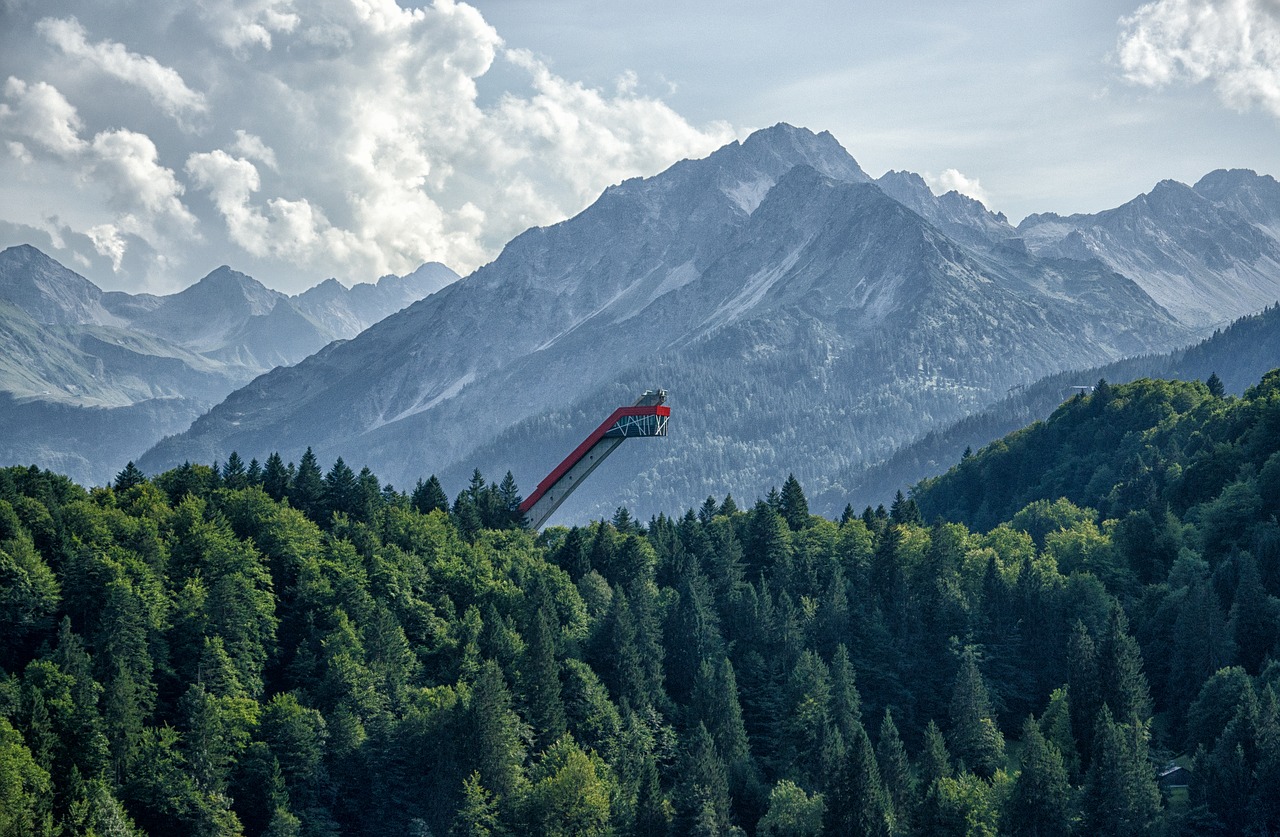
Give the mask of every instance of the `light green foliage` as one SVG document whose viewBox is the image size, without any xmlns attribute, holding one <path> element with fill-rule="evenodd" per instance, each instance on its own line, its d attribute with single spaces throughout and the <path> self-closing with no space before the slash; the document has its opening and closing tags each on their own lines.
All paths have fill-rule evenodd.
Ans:
<svg viewBox="0 0 1280 837">
<path fill-rule="evenodd" d="M 760 837 L 819 837 L 822 833 L 824 801 L 821 793 L 808 794 L 799 786 L 787 779 L 778 782 L 770 792 L 768 810 L 758 824 L 757 833 Z"/>
<path fill-rule="evenodd" d="M 598 837 L 609 833 L 610 803 L 612 778 L 606 765 L 599 757 L 587 754 L 566 736 L 551 745 L 531 771 L 529 777 L 531 785 L 525 797 L 525 809 L 530 832 L 553 837 Z"/>
<path fill-rule="evenodd" d="M 49 826 L 42 815 L 43 802 L 50 789 L 49 774 L 35 762 L 20 733 L 12 727 L 7 719 L 0 717 L 0 837 L 23 837 L 47 832 Z"/>
</svg>

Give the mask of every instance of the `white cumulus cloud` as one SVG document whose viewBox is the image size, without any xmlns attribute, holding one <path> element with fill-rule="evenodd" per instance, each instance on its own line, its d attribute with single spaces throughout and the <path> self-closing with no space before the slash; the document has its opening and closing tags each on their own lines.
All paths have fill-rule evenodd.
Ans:
<svg viewBox="0 0 1280 837">
<path fill-rule="evenodd" d="M 57 17 L 14 14 L 15 31 L 0 34 L 0 78 L 11 73 L 3 46 L 26 33 L 48 46 L 7 85 L 0 111 L 0 187 L 25 155 L 40 158 L 48 202 L 40 211 L 57 216 L 127 273 L 136 239 L 198 265 L 230 263 L 278 286 L 297 291 L 329 275 L 356 282 L 408 271 L 436 259 L 464 273 L 493 258 L 507 241 L 530 226 L 554 223 L 581 210 L 608 186 L 632 176 L 654 174 L 684 157 L 703 156 L 735 136 L 726 125 L 693 126 L 625 71 L 610 88 L 597 88 L 557 75 L 538 57 L 506 42 L 473 5 L 447 0 L 409 9 L 392 0 L 200 0 L 179 14 L 161 0 L 115 0 L 109 17 L 89 0 L 65 0 Z M 147 101 L 120 102 L 95 94 L 107 77 L 147 91 Z M 35 226 L 35 214 L 17 203 L 0 209 L 0 221 Z"/>
<path fill-rule="evenodd" d="M 153 57 L 130 52 L 123 44 L 107 41 L 89 43 L 84 28 L 74 16 L 66 19 L 46 18 L 36 22 L 37 31 L 66 54 L 84 61 L 106 74 L 138 87 L 148 93 L 169 116 L 180 119 L 189 114 L 206 112 L 207 106 L 204 97 L 188 87 L 178 72 L 161 64 Z"/>
<path fill-rule="evenodd" d="M 945 169 L 940 175 L 926 174 L 925 178 L 932 190 L 937 194 L 943 194 L 954 191 L 978 201 L 990 208 L 990 197 L 977 178 L 970 178 L 954 168 Z"/>
<path fill-rule="evenodd" d="M 82 126 L 77 111 L 56 88 L 44 82 L 29 83 L 14 77 L 9 77 L 4 88 L 4 94 L 9 103 L 0 103 L 0 129 L 22 138 L 36 143 L 45 149 L 60 155 L 75 154 L 82 150 L 85 144 L 78 134 Z"/>
<path fill-rule="evenodd" d="M 1169 84 L 1209 82 L 1227 106 L 1243 111 L 1257 105 L 1280 118 L 1280 3 L 1275 0 L 1156 0 L 1139 7 L 1132 15 L 1121 19 L 1122 30 L 1117 57 L 1127 79 L 1141 85 L 1158 88 Z"/>
</svg>

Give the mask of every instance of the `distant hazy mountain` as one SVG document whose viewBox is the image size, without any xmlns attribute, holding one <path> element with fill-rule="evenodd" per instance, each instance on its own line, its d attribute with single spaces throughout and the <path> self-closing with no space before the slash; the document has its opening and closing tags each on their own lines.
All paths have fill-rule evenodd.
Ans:
<svg viewBox="0 0 1280 837">
<path fill-rule="evenodd" d="M 1280 305 L 1273 305 L 1262 312 L 1242 318 L 1194 346 L 1164 354 L 1140 356 L 1089 369 L 1055 374 L 1015 391 L 989 407 L 900 448 L 882 462 L 841 476 L 842 491 L 813 498 L 809 502 L 828 511 L 851 501 L 859 510 L 865 505 L 888 504 L 897 490 L 905 491 L 922 479 L 943 473 L 960 459 L 966 448 L 975 451 L 1035 421 L 1047 418 L 1063 401 L 1103 379 L 1116 385 L 1144 378 L 1204 380 L 1217 373 L 1227 392 L 1238 395 L 1272 369 L 1280 367 Z"/>
<path fill-rule="evenodd" d="M 1072 258 L 1096 258 L 1139 284 L 1152 298 L 1184 322 L 1194 325 L 1220 325 L 1258 310 L 1280 298 L 1280 182 L 1247 170 L 1218 170 L 1190 187 L 1172 180 L 1162 181 L 1151 191 L 1119 207 L 1093 215 L 1031 215 L 1016 230 L 1033 253 Z"/>
<path fill-rule="evenodd" d="M 386 277 L 376 285 L 359 285 L 349 290 L 332 280 L 295 298 L 271 290 L 249 277 L 222 266 L 183 292 L 167 296 L 106 292 L 36 249 L 22 245 L 0 252 L 0 429 L 0 462 L 51 466 L 85 483 L 101 482 L 161 436 L 178 431 L 226 395 L 274 366 L 294 363 L 336 339 L 350 338 L 372 323 L 457 278 L 443 265 L 427 265 L 405 277 Z"/>
<path fill-rule="evenodd" d="M 628 443 L 561 512 L 559 520 L 611 512 L 624 503 L 641 514 L 692 504 L 713 493 L 753 491 L 794 471 L 811 491 L 840 488 L 833 480 L 856 464 L 884 457 L 896 446 L 990 404 L 1012 386 L 1058 371 L 1182 345 L 1194 329 L 1174 318 L 1136 284 L 1093 258 L 1082 260 L 1031 253 L 1003 218 L 956 194 L 933 197 L 914 176 L 889 176 L 874 184 L 831 136 L 780 125 L 654 176 L 613 186 L 579 216 L 517 237 L 493 263 L 344 343 L 331 345 L 296 366 L 275 370 L 234 393 L 185 433 L 158 444 L 140 463 L 148 471 L 225 457 L 231 450 L 260 458 L 275 449 L 294 459 L 309 445 L 327 462 L 340 454 L 402 487 L 436 471 L 455 492 L 474 466 L 495 477 L 510 467 L 527 491 L 609 411 L 655 384 L 668 388 L 674 417 L 667 440 Z"/>
</svg>

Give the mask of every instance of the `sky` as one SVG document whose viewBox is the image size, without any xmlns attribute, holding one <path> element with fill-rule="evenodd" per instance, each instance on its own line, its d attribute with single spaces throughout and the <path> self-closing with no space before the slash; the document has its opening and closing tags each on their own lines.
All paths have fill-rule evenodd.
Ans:
<svg viewBox="0 0 1280 837">
<path fill-rule="evenodd" d="M 580 211 L 612 183 L 658 171 L 778 122 L 832 132 L 872 177 L 894 169 L 920 172 L 938 193 L 957 188 L 1016 221 L 1033 212 L 1093 212 L 1119 205 L 1169 178 L 1191 183 L 1213 169 L 1241 167 L 1280 176 L 1280 0 L 1039 0 L 865 0 L 859 3 L 653 0 L 643 4 L 587 0 L 434 0 L 0 0 L 0 247 L 30 242 L 109 291 L 173 293 L 224 263 L 293 294 L 332 276 L 349 285 L 439 260 L 463 274 L 496 257 L 504 244 L 527 227 L 555 223 Z"/>
</svg>

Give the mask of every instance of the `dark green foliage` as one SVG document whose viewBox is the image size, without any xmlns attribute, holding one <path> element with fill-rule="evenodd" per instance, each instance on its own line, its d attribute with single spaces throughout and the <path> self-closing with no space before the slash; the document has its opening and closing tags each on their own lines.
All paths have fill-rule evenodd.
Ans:
<svg viewBox="0 0 1280 837">
<path fill-rule="evenodd" d="M 519 495 L 511 477 L 490 485 L 478 472 L 450 506 L 434 478 L 405 495 L 340 461 L 324 476 L 310 453 L 296 472 L 273 453 L 258 474 L 231 455 L 219 470 L 196 464 L 87 491 L 37 468 L 0 468 L 0 821 L 24 833 L 321 835 L 591 833 L 906 834 L 1275 833 L 1280 826 L 1280 725 L 1277 711 L 1280 568 L 1280 374 L 1236 398 L 1215 398 L 1200 384 L 1109 385 L 1065 405 L 1055 418 L 966 458 L 953 474 L 918 492 L 925 506 L 944 495 L 985 532 L 942 521 L 922 526 L 908 499 L 835 522 L 810 515 L 794 477 L 744 514 L 730 498 L 642 524 L 626 513 L 584 527 L 528 533 L 512 517 Z M 1190 793 L 1163 806 L 1154 769 L 1179 752 L 1192 767 Z"/>
<path fill-rule="evenodd" d="M 1072 794 L 1062 756 L 1058 749 L 1046 740 L 1035 721 L 1029 718 L 1023 727 L 1021 769 L 1014 781 L 1008 804 L 1003 814 L 1008 833 L 1014 837 L 1065 837 L 1071 833 L 1073 824 L 1072 805 Z"/>
<path fill-rule="evenodd" d="M 950 707 L 950 731 L 948 738 L 953 755 L 974 773 L 989 778 L 1004 762 L 1004 740 L 994 720 L 988 691 L 972 648 L 963 650 L 953 689 Z"/>
<path fill-rule="evenodd" d="M 1093 742 L 1092 762 L 1086 780 L 1082 800 L 1083 828 L 1090 834 L 1116 836 L 1149 833 L 1155 824 L 1161 808 L 1161 797 L 1148 756 L 1148 726 L 1135 716 L 1129 723 L 1115 722 L 1110 711 L 1105 705 L 1098 715 Z"/>
<path fill-rule="evenodd" d="M 856 834 L 871 837 L 888 837 L 892 820 L 890 801 L 883 785 L 871 743 L 860 723 L 855 729 L 853 737 L 846 745 L 846 753 L 837 766 L 833 775 L 829 776 L 825 794 L 826 810 L 824 821 L 826 832 L 830 834 Z"/>
</svg>

